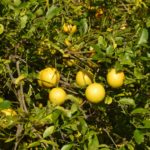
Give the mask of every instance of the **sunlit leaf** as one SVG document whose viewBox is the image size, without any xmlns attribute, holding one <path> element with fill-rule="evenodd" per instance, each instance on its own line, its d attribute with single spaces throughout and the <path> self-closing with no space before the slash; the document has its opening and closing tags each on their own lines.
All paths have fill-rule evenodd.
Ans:
<svg viewBox="0 0 150 150">
<path fill-rule="evenodd" d="M 108 96 L 105 98 L 105 102 L 104 100 L 105 104 L 106 104 L 110 105 L 112 102 L 112 97 Z"/>
<path fill-rule="evenodd" d="M 74 144 L 68 144 L 64 145 L 61 149 L 62 150 L 71 150 L 71 149 L 73 145 Z"/>
<path fill-rule="evenodd" d="M 14 0 L 14 4 L 15 6 L 19 6 L 21 4 L 21 0 Z"/>
<path fill-rule="evenodd" d="M 52 5 L 48 10 L 46 14 L 46 18 L 49 20 L 53 18 L 55 16 L 59 15 L 60 11 L 61 13 L 61 8 L 55 7 L 57 6 Z"/>
<path fill-rule="evenodd" d="M 28 146 L 28 148 L 36 147 L 40 145 L 41 144 L 40 141 L 35 141 L 37 142 L 30 143 Z"/>
<path fill-rule="evenodd" d="M 43 138 L 45 138 L 49 136 L 54 132 L 55 126 L 51 126 L 47 128 L 46 128 L 43 134 Z"/>
<path fill-rule="evenodd" d="M 95 136 L 94 134 L 92 138 L 89 138 L 88 149 L 89 150 L 94 150 L 92 149 L 98 150 L 99 144 L 98 137 L 97 139 L 96 133 Z"/>
<path fill-rule="evenodd" d="M 28 17 L 29 16 L 25 15 L 21 17 L 20 20 L 21 27 L 22 29 L 25 28 L 27 23 Z"/>
</svg>

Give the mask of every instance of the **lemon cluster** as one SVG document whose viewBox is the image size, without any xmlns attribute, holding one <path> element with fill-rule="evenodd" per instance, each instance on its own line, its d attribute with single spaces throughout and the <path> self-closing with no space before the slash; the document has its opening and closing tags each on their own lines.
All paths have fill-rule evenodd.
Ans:
<svg viewBox="0 0 150 150">
<path fill-rule="evenodd" d="M 59 71 L 55 68 L 51 68 L 49 67 L 40 71 L 38 75 L 38 83 L 41 87 L 52 88 L 49 93 L 49 99 L 52 104 L 56 105 L 60 105 L 64 103 L 67 98 L 67 94 L 64 89 L 60 87 L 56 87 L 58 84 L 60 80 L 60 75 Z M 99 83 L 93 82 L 92 76 L 86 72 L 81 70 L 77 72 L 76 77 L 76 85 L 81 88 L 85 88 L 86 86 L 85 95 L 88 101 L 94 103 L 98 103 L 102 101 L 105 97 L 106 93 L 105 89 L 102 83 Z M 117 72 L 116 69 L 113 68 L 108 71 L 106 78 L 109 85 L 113 88 L 118 88 L 122 86 L 124 82 L 125 77 L 124 72 Z"/>
</svg>

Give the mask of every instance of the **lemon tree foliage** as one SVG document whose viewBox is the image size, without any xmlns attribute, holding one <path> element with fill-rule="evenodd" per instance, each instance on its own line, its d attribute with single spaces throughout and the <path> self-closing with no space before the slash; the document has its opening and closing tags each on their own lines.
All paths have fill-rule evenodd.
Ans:
<svg viewBox="0 0 150 150">
<path fill-rule="evenodd" d="M 148 0 L 39 0 L 0 0 L 0 103 L 0 149 L 5 150 L 9 149 L 20 150 L 30 149 L 65 150 L 150 150 L 150 39 L 150 1 Z M 85 92 L 88 85 L 94 83 L 100 83 L 101 89 L 105 89 L 105 91 L 102 96 L 103 100 L 97 103 L 91 103 L 94 99 L 91 94 L 88 102 Z M 107 74 L 113 67 L 116 71 L 116 73 L 123 72 L 123 77 L 109 76 L 110 84 L 107 80 Z M 87 76 L 87 81 L 77 77 L 82 87 L 76 83 L 76 75 L 78 71 L 82 71 Z M 62 98 L 59 92 L 54 96 L 48 93 L 60 88 L 64 97 Z M 48 95 L 59 101 L 63 101 L 54 106 Z M 47 68 L 54 68 L 51 72 L 42 73 L 41 71 Z M 92 88 L 89 92 L 93 93 L 95 89 Z M 100 90 L 99 94 L 103 92 Z M 118 86 L 119 81 L 121 82 Z"/>
</svg>

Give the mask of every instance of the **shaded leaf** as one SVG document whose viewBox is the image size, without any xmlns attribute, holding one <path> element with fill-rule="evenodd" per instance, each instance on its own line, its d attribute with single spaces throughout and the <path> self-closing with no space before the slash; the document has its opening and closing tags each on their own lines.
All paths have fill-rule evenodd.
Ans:
<svg viewBox="0 0 150 150">
<path fill-rule="evenodd" d="M 80 123 L 81 133 L 84 134 L 87 132 L 88 128 L 88 126 L 86 122 L 83 118 L 79 118 Z"/>
<path fill-rule="evenodd" d="M 112 55 L 114 54 L 114 48 L 110 45 L 109 45 L 106 50 L 106 54 L 111 56 Z"/>
<path fill-rule="evenodd" d="M 125 98 L 121 98 L 118 102 L 122 105 L 130 105 L 135 106 L 136 105 L 134 99 L 130 98 L 129 98 L 123 97 Z"/>
<path fill-rule="evenodd" d="M 108 47 L 107 46 L 107 43 L 103 37 L 104 36 L 99 36 L 98 39 L 98 45 L 100 45 L 104 48 Z"/>
<path fill-rule="evenodd" d="M 139 130 L 136 129 L 134 132 L 134 138 L 137 144 L 142 144 L 140 143 L 144 142 L 144 137 L 143 133 Z"/>
<path fill-rule="evenodd" d="M 148 39 L 148 30 L 144 28 L 142 31 L 142 33 L 138 42 L 138 45 L 147 43 Z"/>
<path fill-rule="evenodd" d="M 150 111 L 144 108 L 138 108 L 134 109 L 131 113 L 132 115 L 135 114 L 139 114 L 143 115 L 148 114 L 150 113 Z"/>
<path fill-rule="evenodd" d="M 79 29 L 81 34 L 83 34 L 87 33 L 88 29 L 88 25 L 87 20 L 88 19 L 84 18 L 80 21 L 80 28 Z"/>
<path fill-rule="evenodd" d="M 144 124 L 144 128 L 150 128 L 150 120 L 144 120 L 143 123 Z"/>
<path fill-rule="evenodd" d="M 6 109 L 10 107 L 11 106 L 11 102 L 7 100 L 6 100 L 0 103 L 0 111 L 2 109 Z"/>
<path fill-rule="evenodd" d="M 9 138 L 4 142 L 7 143 L 8 143 L 16 139 L 16 137 L 11 137 L 13 138 Z"/>
</svg>

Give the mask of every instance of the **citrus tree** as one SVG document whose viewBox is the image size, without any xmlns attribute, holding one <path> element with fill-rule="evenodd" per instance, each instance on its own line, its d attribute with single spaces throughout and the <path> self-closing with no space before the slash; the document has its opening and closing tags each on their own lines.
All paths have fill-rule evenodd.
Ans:
<svg viewBox="0 0 150 150">
<path fill-rule="evenodd" d="M 150 1 L 148 0 L 77 0 L 1 0 L 0 5 L 0 107 L 0 149 L 7 150 L 39 149 L 56 150 L 116 150 L 150 150 L 150 62 L 150 18 L 149 14 L 150 10 Z"/>
</svg>

